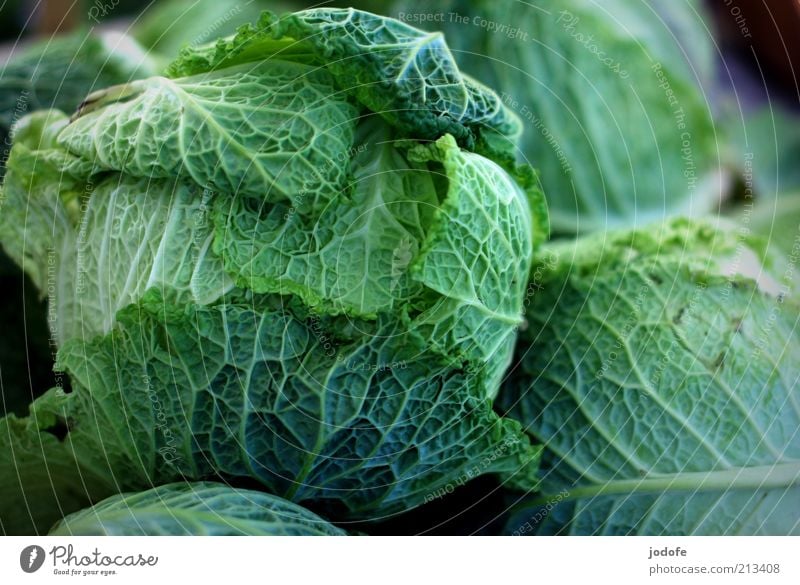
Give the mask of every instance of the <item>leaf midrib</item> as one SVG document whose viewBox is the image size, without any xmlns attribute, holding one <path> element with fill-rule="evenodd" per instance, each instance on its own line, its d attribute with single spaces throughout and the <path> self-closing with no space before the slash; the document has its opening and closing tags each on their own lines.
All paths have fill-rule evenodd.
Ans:
<svg viewBox="0 0 800 585">
<path fill-rule="evenodd" d="M 602 484 L 580 487 L 569 490 L 569 495 L 564 499 L 572 499 L 598 496 L 640 493 L 661 493 L 669 491 L 709 491 L 749 489 L 770 489 L 800 486 L 800 461 L 794 460 L 771 465 L 730 468 L 716 471 L 667 474 L 646 478 L 609 481 Z"/>
</svg>

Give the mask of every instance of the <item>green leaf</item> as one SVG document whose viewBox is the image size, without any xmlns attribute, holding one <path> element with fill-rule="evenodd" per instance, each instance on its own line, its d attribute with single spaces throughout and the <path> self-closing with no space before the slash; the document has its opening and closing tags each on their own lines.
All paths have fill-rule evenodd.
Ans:
<svg viewBox="0 0 800 585">
<path fill-rule="evenodd" d="M 72 170 L 86 169 L 86 164 L 52 147 L 52 127 L 61 128 L 66 122 L 65 116 L 59 111 L 42 111 L 25 118 L 20 123 L 17 141 L 9 159 L 8 171 L 0 191 L 0 234 L 4 251 L 29 277 L 41 296 L 49 299 L 48 320 L 51 336 L 57 337 L 61 310 L 71 312 L 75 302 L 74 296 L 66 291 L 73 276 L 77 241 L 77 224 L 79 220 L 81 201 L 86 192 L 85 180 L 72 174 Z"/>
<path fill-rule="evenodd" d="M 85 507 L 97 496 L 102 497 L 114 491 L 108 475 L 75 457 L 74 451 L 62 435 L 68 432 L 71 421 L 60 408 L 64 395 L 63 389 L 54 388 L 35 402 L 28 418 L 18 418 L 13 414 L 0 419 L 0 533 L 11 535 L 45 534 L 54 523 L 65 515 Z"/>
<path fill-rule="evenodd" d="M 496 370 L 488 385 L 492 394 L 510 361 L 518 325 L 522 324 L 523 302 L 534 238 L 542 240 L 541 226 L 532 227 L 528 198 L 541 192 L 525 193 L 503 169 L 486 158 L 459 149 L 452 137 L 446 136 L 430 147 L 417 147 L 406 157 L 396 146 L 387 127 L 374 121 L 364 124 L 359 133 L 367 137 L 361 152 L 353 158 L 353 192 L 344 194 L 317 218 L 309 218 L 282 206 L 257 206 L 238 196 L 231 204 L 221 199 L 217 217 L 217 237 L 214 248 L 241 285 L 259 292 L 294 293 L 318 311 L 374 318 L 378 313 L 401 310 L 406 303 L 414 308 L 409 325 L 422 343 L 453 360 L 489 364 Z M 539 207 L 537 217 L 547 214 Z"/>
<path fill-rule="evenodd" d="M 128 305 L 139 301 L 147 289 L 154 287 L 170 287 L 180 299 L 201 304 L 213 303 L 233 288 L 233 282 L 226 276 L 219 258 L 212 253 L 213 229 L 210 218 L 213 194 L 190 183 L 131 178 L 113 173 L 94 184 L 91 198 L 84 204 L 73 266 L 65 266 L 67 285 L 59 288 L 60 294 L 56 299 L 60 317 L 57 326 L 60 342 L 70 339 L 87 339 L 111 331 L 118 311 Z"/>
<path fill-rule="evenodd" d="M 520 438 L 518 424 L 501 420 L 492 411 L 478 374 L 452 367 L 414 343 L 401 324 L 385 319 L 375 324 L 359 323 L 351 339 L 341 338 L 342 324 L 311 316 L 299 319 L 280 297 L 255 301 L 200 307 L 190 304 L 174 305 L 155 291 L 119 314 L 117 328 L 107 337 L 69 342 L 60 350 L 58 366 L 69 372 L 75 390 L 66 397 L 64 407 L 73 423 L 67 441 L 85 460 L 108 466 L 108 473 L 125 489 L 137 489 L 168 481 L 222 477 L 256 480 L 270 492 L 299 503 L 313 503 L 336 517 L 363 518 L 404 510 L 421 504 L 437 490 L 479 473 L 531 474 L 539 452 Z"/>
<path fill-rule="evenodd" d="M 236 35 L 208 46 L 186 48 L 167 70 L 171 77 L 189 75 L 268 58 L 313 62 L 329 71 L 342 89 L 353 94 L 366 108 L 384 117 L 395 127 L 415 138 L 435 139 L 447 133 L 452 135 L 463 145 L 470 148 L 484 129 L 490 129 L 516 140 L 521 130 L 519 119 L 505 108 L 496 94 L 460 71 L 442 35 L 427 33 L 395 20 L 352 9 L 315 8 L 278 17 L 265 12 L 257 24 L 240 28 Z"/>
<path fill-rule="evenodd" d="M 0 233 L 5 250 L 27 272 L 42 295 L 48 297 L 48 324 L 58 345 L 71 338 L 87 339 L 110 330 L 119 309 L 139 300 L 146 289 L 155 286 L 169 286 L 191 301 L 206 304 L 216 300 L 232 288 L 218 257 L 211 252 L 213 236 L 210 214 L 214 193 L 187 182 L 129 177 L 116 173 L 94 174 L 95 167 L 49 144 L 67 121 L 63 114 L 53 111 L 38 113 L 23 119 L 9 164 L 9 171 L 3 186 L 5 203 L 0 214 Z"/>
<path fill-rule="evenodd" d="M 175 536 L 192 535 L 215 536 L 247 535 L 252 536 L 343 536 L 345 533 L 304 508 L 263 492 L 237 489 L 220 483 L 201 482 L 168 484 L 139 493 L 117 495 L 83 511 L 68 516 L 49 533 L 54 536 L 112 536 L 116 535 L 133 536 Z"/>
<path fill-rule="evenodd" d="M 796 534 L 800 528 L 800 514 L 795 503 L 800 492 L 800 446 L 796 431 L 800 425 L 798 304 L 773 289 L 775 279 L 764 277 L 765 266 L 748 267 L 748 243 L 735 232 L 680 221 L 631 232 L 600 234 L 577 244 L 547 247 L 532 275 L 533 295 L 528 311 L 529 326 L 520 342 L 514 374 L 501 392 L 500 407 L 525 424 L 529 435 L 545 445 L 541 493 L 510 518 L 508 531 L 519 532 L 532 525 L 538 533 L 601 534 Z"/>
<path fill-rule="evenodd" d="M 131 176 L 157 178 L 184 176 L 209 189 L 260 197 L 268 201 L 290 201 L 300 209 L 320 209 L 338 193 L 346 173 L 356 112 L 334 88 L 332 78 L 324 70 L 277 60 L 268 60 L 236 68 L 175 80 L 156 77 L 101 91 L 89 97 L 75 120 L 59 134 L 59 143 L 75 154 L 93 162 L 99 168 L 122 171 Z"/>
<path fill-rule="evenodd" d="M 412 322 L 412 330 L 447 356 L 459 356 L 495 367 L 494 379 L 502 375 L 511 360 L 517 329 L 522 324 L 524 295 L 533 247 L 533 239 L 543 237 L 534 233 L 527 195 L 498 165 L 488 159 L 459 149 L 452 137 L 446 136 L 430 147 L 419 147 L 411 154 L 419 160 L 431 160 L 442 164 L 449 183 L 446 199 L 436 214 L 421 251 L 411 267 L 413 277 L 437 294 Z"/>
</svg>

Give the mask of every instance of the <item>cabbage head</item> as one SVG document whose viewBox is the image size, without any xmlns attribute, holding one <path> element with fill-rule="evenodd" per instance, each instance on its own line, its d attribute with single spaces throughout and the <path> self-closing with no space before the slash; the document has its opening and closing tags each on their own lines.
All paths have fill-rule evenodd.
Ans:
<svg viewBox="0 0 800 585">
<path fill-rule="evenodd" d="M 162 75 L 92 92 L 71 117 L 57 110 L 38 112 L 19 121 L 3 190 L 0 242 L 48 299 L 60 384 L 31 405 L 30 416 L 0 420 L 0 518 L 5 532 L 45 530 L 62 515 L 111 495 L 182 480 L 219 480 L 258 488 L 339 519 L 368 519 L 412 508 L 480 473 L 532 476 L 539 455 L 515 422 L 496 416 L 491 405 L 514 349 L 532 255 L 547 233 L 547 215 L 534 171 L 511 163 L 509 151 L 522 126 L 494 92 L 460 72 L 441 34 L 425 33 L 398 21 L 353 10 L 315 9 L 277 17 L 266 12 L 258 22 L 212 44 L 184 49 Z"/>
<path fill-rule="evenodd" d="M 539 485 L 522 485 L 506 528 L 510 534 L 645 535 L 781 535 L 800 533 L 800 309 L 784 262 L 762 257 L 763 243 L 752 239 L 746 231 L 716 222 L 696 222 L 680 219 L 632 230 L 596 234 L 579 241 L 549 245 L 533 269 L 527 314 L 529 325 L 519 344 L 517 364 L 500 394 L 501 409 L 522 421 L 531 437 L 545 446 Z"/>
</svg>

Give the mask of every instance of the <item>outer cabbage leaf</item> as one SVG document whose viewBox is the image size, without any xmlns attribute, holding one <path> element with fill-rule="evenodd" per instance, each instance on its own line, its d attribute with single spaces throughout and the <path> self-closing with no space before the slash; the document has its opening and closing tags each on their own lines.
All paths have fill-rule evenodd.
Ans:
<svg viewBox="0 0 800 585">
<path fill-rule="evenodd" d="M 190 75 L 268 58 L 272 55 L 280 59 L 309 61 L 327 69 L 336 79 L 341 88 L 353 94 L 362 105 L 384 117 L 394 126 L 413 138 L 434 139 L 448 133 L 456 137 L 460 144 L 471 147 L 484 130 L 491 130 L 516 141 L 521 131 L 519 119 L 505 107 L 494 92 L 461 72 L 441 34 L 424 32 L 396 20 L 352 9 L 315 8 L 278 17 L 265 12 L 256 25 L 243 27 L 234 36 L 207 46 L 186 48 L 166 70 L 171 77 Z"/>
<path fill-rule="evenodd" d="M 47 319 L 51 337 L 58 339 L 58 330 L 66 315 L 73 315 L 77 299 L 68 287 L 73 279 L 76 260 L 77 232 L 81 203 L 88 192 L 86 178 L 80 178 L 80 170 L 85 171 L 91 166 L 53 147 L 53 130 L 64 126 L 66 117 L 59 111 L 42 111 L 22 119 L 18 127 L 17 140 L 8 164 L 8 172 L 0 189 L 0 235 L 5 252 L 29 277 L 41 296 L 49 298 Z"/>
<path fill-rule="evenodd" d="M 774 279 L 766 279 L 745 260 L 746 241 L 734 233 L 703 225 L 675 222 L 637 232 L 620 232 L 548 249 L 534 272 L 535 293 L 528 311 L 529 326 L 518 348 L 518 366 L 501 393 L 500 406 L 525 423 L 530 435 L 545 445 L 541 495 L 528 500 L 509 520 L 508 531 L 567 534 L 796 534 L 800 529 L 800 436 L 798 307 L 794 301 L 771 289 Z"/>
<path fill-rule="evenodd" d="M 51 531 L 49 535 L 112 536 L 159 536 L 163 535 L 176 536 L 190 535 L 223 536 L 247 535 L 252 536 L 343 536 L 345 533 L 304 508 L 263 492 L 237 489 L 218 483 L 200 482 L 167 484 L 144 492 L 113 496 L 92 507 L 66 517 Z"/>
<path fill-rule="evenodd" d="M 521 140 L 520 156 L 541 170 L 544 191 L 548 198 L 554 231 L 573 233 L 643 224 L 671 215 L 705 213 L 717 203 L 705 179 L 719 166 L 720 150 L 707 99 L 697 84 L 708 82 L 711 43 L 694 1 L 691 12 L 683 3 L 671 3 L 577 0 L 533 4 L 520 0 L 451 0 L 435 5 L 442 21 L 428 24 L 445 32 L 449 44 L 466 71 L 498 91 L 504 104 L 522 118 L 525 130 Z M 430 3 L 417 0 L 402 0 L 392 5 L 391 13 L 401 18 L 431 12 Z M 669 25 L 678 29 L 674 37 Z"/>
<path fill-rule="evenodd" d="M 268 201 L 289 201 L 301 210 L 319 209 L 337 194 L 343 183 L 353 137 L 354 119 L 357 113 L 333 87 L 333 78 L 323 70 L 300 64 L 276 60 L 266 61 L 177 80 L 155 77 L 100 91 L 88 97 L 75 120 L 60 133 L 58 140 L 64 147 L 101 168 L 122 171 L 131 176 L 163 178 L 174 178 L 184 174 L 208 189 L 261 197 Z"/>
<path fill-rule="evenodd" d="M 214 194 L 188 183 L 131 178 L 114 173 L 102 179 L 94 185 L 91 197 L 84 205 L 78 233 L 74 263 L 65 277 L 70 280 L 55 300 L 59 306 L 68 305 L 61 311 L 57 330 L 60 344 L 67 339 L 88 339 L 111 330 L 118 311 L 129 304 L 139 301 L 147 289 L 154 287 L 170 287 L 180 299 L 201 304 L 211 304 L 233 288 L 233 282 L 224 272 L 220 259 L 211 252 L 213 232 L 209 216 Z"/>
<path fill-rule="evenodd" d="M 502 420 L 491 410 L 479 373 L 453 367 L 413 342 L 400 324 L 389 320 L 351 325 L 355 332 L 343 339 L 344 324 L 315 316 L 300 318 L 279 298 L 261 300 L 266 306 L 234 303 L 205 307 L 171 303 L 154 290 L 140 303 L 120 312 L 116 329 L 109 336 L 68 342 L 59 353 L 57 365 L 71 375 L 74 391 L 63 398 L 63 408 L 72 424 L 65 442 L 80 453 L 79 460 L 103 467 L 127 490 L 184 478 L 255 479 L 271 492 L 301 503 L 326 509 L 335 517 L 362 518 L 403 510 L 420 504 L 433 492 L 471 473 L 517 473 L 530 476 L 539 452 L 520 438 L 518 423 Z"/>
<path fill-rule="evenodd" d="M 0 275 L 4 297 L 2 321 L 5 327 L 0 346 L 0 413 L 24 415 L 32 399 L 54 384 L 52 372 L 42 365 L 52 362 L 51 335 L 55 333 L 59 319 L 57 307 L 50 313 L 41 301 L 43 296 L 54 299 L 58 296 L 59 278 L 65 274 L 60 263 L 74 256 L 74 215 L 82 189 L 78 180 L 63 173 L 52 150 L 37 152 L 40 147 L 47 149 L 48 138 L 43 132 L 51 119 L 57 118 L 53 125 L 63 125 L 67 121 L 59 112 L 40 112 L 20 120 L 16 127 L 17 148 L 10 160 L 11 167 L 0 190 L 0 235 L 4 250 L 0 254 Z M 74 302 L 66 294 L 63 298 L 68 305 Z"/>
</svg>

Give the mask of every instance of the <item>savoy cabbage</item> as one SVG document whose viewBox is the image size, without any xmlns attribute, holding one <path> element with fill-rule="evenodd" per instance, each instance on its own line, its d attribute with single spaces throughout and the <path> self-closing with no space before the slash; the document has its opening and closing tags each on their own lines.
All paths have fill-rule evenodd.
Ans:
<svg viewBox="0 0 800 585">
<path fill-rule="evenodd" d="M 527 432 L 545 445 L 541 486 L 517 486 L 524 489 L 539 488 L 538 495 L 522 499 L 507 524 L 509 533 L 568 534 L 797 534 L 800 529 L 800 415 L 798 330 L 800 313 L 791 281 L 784 279 L 778 263 L 761 257 L 762 244 L 739 229 L 702 222 L 675 220 L 641 229 L 597 234 L 575 242 L 549 244 L 533 271 L 527 315 L 530 324 L 518 349 L 518 364 L 501 392 L 501 408 L 525 423 Z"/>
<path fill-rule="evenodd" d="M 547 216 L 535 173 L 510 161 L 521 124 L 492 91 L 460 72 L 442 38 L 396 21 L 353 10 L 317 9 L 276 17 L 270 14 L 211 45 L 185 48 L 163 76 L 137 80 L 91 93 L 71 118 L 56 109 L 34 113 L 19 122 L 3 188 L 0 242 L 48 299 L 58 351 L 56 367 L 63 382 L 32 404 L 29 417 L 0 420 L 0 514 L 5 532 L 43 531 L 64 514 L 113 494 L 181 480 L 223 479 L 261 488 L 336 518 L 367 519 L 412 508 L 456 479 L 492 472 L 533 479 L 539 452 L 520 431 L 519 423 L 496 416 L 491 405 L 513 352 L 532 255 L 547 233 Z"/>
<path fill-rule="evenodd" d="M 55 107 L 73 111 L 93 89 L 124 83 L 140 77 L 146 77 L 155 74 L 155 63 L 133 40 L 124 35 L 112 32 L 94 33 L 80 31 L 68 35 L 34 43 L 14 52 L 8 60 L 0 66 L 0 181 L 4 173 L 12 143 L 11 128 L 20 123 L 25 115 L 37 110 Z M 24 276 L 17 265 L 0 249 L 0 271 L 4 333 L 0 341 L 0 413 L 24 413 L 31 400 L 52 385 L 52 373 L 40 365 L 49 360 L 48 326 L 47 319 L 36 290 Z"/>
</svg>

